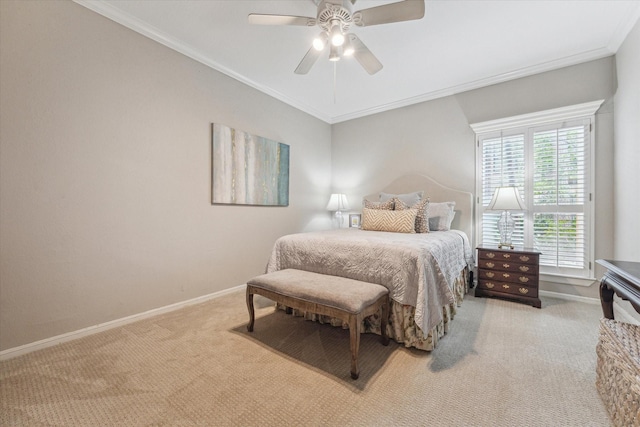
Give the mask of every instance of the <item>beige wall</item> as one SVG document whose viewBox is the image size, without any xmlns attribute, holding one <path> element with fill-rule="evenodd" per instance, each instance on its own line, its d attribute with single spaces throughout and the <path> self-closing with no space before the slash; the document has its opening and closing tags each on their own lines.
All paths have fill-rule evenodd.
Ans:
<svg viewBox="0 0 640 427">
<path fill-rule="evenodd" d="M 469 125 L 474 123 L 602 99 L 606 101 L 596 115 L 597 144 L 596 149 L 596 258 L 611 256 L 613 249 L 613 222 L 608 210 L 612 203 L 613 129 L 612 98 L 615 91 L 615 66 L 613 56 L 599 60 L 515 80 L 334 125 L 332 132 L 332 187 L 348 194 L 355 208 L 362 196 L 373 193 L 398 176 L 408 173 L 421 173 L 432 177 L 444 185 L 475 193 L 475 136 Z M 598 294 L 597 286 L 583 287 L 544 282 L 540 287 L 545 290 L 595 298 Z M 602 273 L 598 269 L 596 278 Z"/>
<path fill-rule="evenodd" d="M 638 219 L 640 211 L 640 189 L 638 185 L 640 178 L 640 20 L 630 33 L 616 55 L 618 89 L 615 95 L 615 114 L 614 125 L 616 138 L 614 160 L 614 189 L 615 205 L 614 209 L 615 227 L 615 246 L 614 257 L 619 260 L 640 262 L 640 223 Z"/>
<path fill-rule="evenodd" d="M 244 284 L 247 279 L 263 271 L 275 238 L 283 234 L 329 226 L 329 214 L 324 210 L 330 189 L 331 126 L 142 36 L 83 7 L 68 1 L 5 1 L 0 1 L 0 256 L 0 351 Z M 222 123 L 291 145 L 290 207 L 265 207 L 212 206 L 210 202 L 211 122 Z"/>
<path fill-rule="evenodd" d="M 613 212 L 615 228 L 613 258 L 618 260 L 640 262 L 640 223 L 637 216 L 640 211 L 640 190 L 638 185 L 640 179 L 640 28 L 640 20 L 627 37 L 616 55 L 618 89 L 615 95 L 615 110 L 614 127 L 615 131 L 614 178 L 614 192 L 615 202 Z M 621 306 L 640 323 L 640 316 L 628 302 L 621 301 Z"/>
</svg>

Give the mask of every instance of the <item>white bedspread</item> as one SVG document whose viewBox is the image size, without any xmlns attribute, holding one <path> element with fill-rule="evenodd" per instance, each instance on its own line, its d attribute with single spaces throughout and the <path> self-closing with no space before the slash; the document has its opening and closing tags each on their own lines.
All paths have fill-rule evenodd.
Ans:
<svg viewBox="0 0 640 427">
<path fill-rule="evenodd" d="M 455 301 L 452 289 L 455 279 L 466 266 L 473 263 L 472 251 L 466 235 L 458 231 L 412 234 L 366 231 L 351 228 L 318 232 L 294 234 L 281 237 L 276 241 L 267 268 L 267 272 L 291 268 L 344 277 L 384 285 L 390 290 L 390 297 L 399 303 L 416 307 L 415 322 L 426 334 L 442 320 L 442 307 Z"/>
</svg>

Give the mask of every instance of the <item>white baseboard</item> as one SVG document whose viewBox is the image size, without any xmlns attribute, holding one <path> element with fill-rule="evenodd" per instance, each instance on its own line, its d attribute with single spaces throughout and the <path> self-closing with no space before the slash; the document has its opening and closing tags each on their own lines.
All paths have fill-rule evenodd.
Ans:
<svg viewBox="0 0 640 427">
<path fill-rule="evenodd" d="M 220 297 L 243 289 L 247 285 L 243 284 L 238 286 L 177 303 L 100 324 L 45 339 L 10 349 L 0 351 L 0 361 L 5 360 L 86 336 L 118 327 L 154 316 L 165 313 Z M 592 304 L 601 304 L 599 299 L 540 290 L 539 294 L 543 296 Z M 636 320 L 624 310 L 621 306 L 614 302 L 614 311 L 619 320 L 630 323 L 638 324 Z"/>
<path fill-rule="evenodd" d="M 165 313 L 220 297 L 237 291 L 246 287 L 246 283 L 238 286 L 198 297 L 188 300 L 125 317 L 56 336 L 20 346 L 0 351 L 0 361 L 6 360 L 38 350 L 66 342 L 121 326 L 154 316 Z"/>
<path fill-rule="evenodd" d="M 600 300 L 597 298 L 588 297 L 572 295 L 561 293 L 553 292 L 551 291 L 539 290 L 539 295 L 544 296 L 560 299 L 581 302 L 589 304 L 600 304 Z"/>
<path fill-rule="evenodd" d="M 598 298 L 585 297 L 553 292 L 549 291 L 539 290 L 539 295 L 544 296 L 551 297 L 561 299 L 581 302 L 589 304 L 595 304 L 600 305 L 600 299 Z M 635 324 L 638 324 L 638 321 L 632 316 L 616 301 L 614 301 L 614 312 L 617 319 L 623 322 Z"/>
</svg>

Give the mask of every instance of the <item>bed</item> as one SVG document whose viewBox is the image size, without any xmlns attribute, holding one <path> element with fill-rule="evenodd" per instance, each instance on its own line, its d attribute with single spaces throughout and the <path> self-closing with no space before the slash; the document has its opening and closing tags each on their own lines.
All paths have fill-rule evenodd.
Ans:
<svg viewBox="0 0 640 427">
<path fill-rule="evenodd" d="M 267 266 L 267 273 L 284 269 L 291 268 L 344 277 L 383 285 L 389 289 L 392 302 L 387 332 L 390 338 L 406 346 L 428 351 L 436 347 L 438 339 L 448 332 L 448 328 L 467 291 L 469 274 L 473 261 L 473 254 L 469 240 L 472 227 L 472 193 L 447 188 L 427 177 L 419 175 L 408 175 L 395 181 L 377 193 L 365 197 L 367 207 L 372 207 L 371 202 L 379 202 L 380 194 L 391 195 L 406 194 L 419 191 L 436 207 L 436 202 L 455 202 L 455 215 L 448 231 L 433 231 L 426 233 L 408 233 L 368 230 L 365 216 L 362 229 L 344 228 L 325 231 L 293 234 L 281 237 L 276 241 Z M 294 311 L 293 315 L 303 316 L 308 319 L 347 328 L 342 321 L 310 313 Z M 380 320 L 378 314 L 363 319 L 362 331 L 380 334 Z M 363 209 L 363 215 L 372 213 L 370 209 Z"/>
</svg>

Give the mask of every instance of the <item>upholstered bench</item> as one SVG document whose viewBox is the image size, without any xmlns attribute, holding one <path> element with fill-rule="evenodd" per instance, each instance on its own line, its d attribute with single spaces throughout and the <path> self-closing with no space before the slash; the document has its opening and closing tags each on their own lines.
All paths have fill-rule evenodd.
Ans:
<svg viewBox="0 0 640 427">
<path fill-rule="evenodd" d="M 597 359 L 596 374 L 596 387 L 605 405 L 614 425 L 635 426 L 640 425 L 640 326 L 634 325 L 605 318 L 601 320 L 599 341 L 596 348 Z"/>
<path fill-rule="evenodd" d="M 288 307 L 334 317 L 344 321 L 349 325 L 350 335 L 351 363 L 351 377 L 356 380 L 359 376 L 358 357 L 362 319 L 376 313 L 382 308 L 381 321 L 382 344 L 388 345 L 389 341 L 386 331 L 390 305 L 387 288 L 383 286 L 351 279 L 292 269 L 286 269 L 255 277 L 247 282 L 246 300 L 250 318 L 247 328 L 249 332 L 253 331 L 255 318 L 253 300 L 253 295 L 258 294 Z"/>
</svg>

